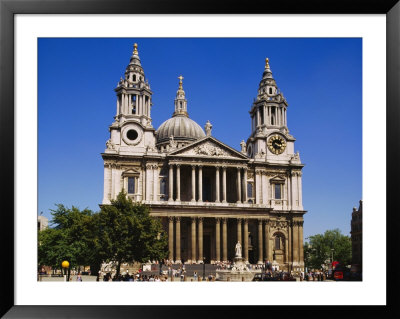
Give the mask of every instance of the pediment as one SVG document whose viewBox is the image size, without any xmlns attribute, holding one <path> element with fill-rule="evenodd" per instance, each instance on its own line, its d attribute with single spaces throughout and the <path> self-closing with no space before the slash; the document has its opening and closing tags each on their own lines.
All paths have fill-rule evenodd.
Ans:
<svg viewBox="0 0 400 319">
<path fill-rule="evenodd" d="M 136 170 L 136 169 L 131 168 L 129 169 L 128 169 L 122 172 L 122 176 L 136 175 L 140 174 L 140 170 Z"/>
<path fill-rule="evenodd" d="M 198 157 L 217 158 L 221 158 L 238 159 L 242 160 L 244 159 L 248 159 L 246 155 L 241 153 L 212 137 L 207 137 L 170 153 L 169 155 L 187 157 Z"/>
<path fill-rule="evenodd" d="M 270 182 L 275 182 L 276 184 L 276 182 L 280 183 L 284 183 L 285 182 L 285 178 L 282 177 L 278 175 L 275 176 L 270 179 Z"/>
</svg>

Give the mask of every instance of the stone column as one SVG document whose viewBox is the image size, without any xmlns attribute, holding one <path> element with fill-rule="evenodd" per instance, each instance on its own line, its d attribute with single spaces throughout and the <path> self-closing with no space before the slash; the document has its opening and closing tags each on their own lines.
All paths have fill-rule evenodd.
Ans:
<svg viewBox="0 0 400 319">
<path fill-rule="evenodd" d="M 192 197 L 191 201 L 194 202 L 196 201 L 196 187 L 195 189 L 196 181 L 195 179 L 196 175 L 196 166 L 192 165 L 192 176 L 191 180 L 192 184 Z"/>
<path fill-rule="evenodd" d="M 120 98 L 121 97 L 117 96 L 117 110 L 116 115 L 117 117 L 120 112 Z"/>
<path fill-rule="evenodd" d="M 247 168 L 244 168 L 243 175 L 244 173 L 243 181 L 243 185 L 242 183 L 243 187 L 242 186 L 243 193 L 243 202 L 246 203 L 248 202 L 247 193 Z"/>
<path fill-rule="evenodd" d="M 291 268 L 293 261 L 293 257 L 292 240 L 292 231 L 293 225 L 292 221 L 289 221 L 288 224 L 288 247 L 287 245 L 288 253 L 288 257 L 289 267 Z"/>
<path fill-rule="evenodd" d="M 304 264 L 304 260 L 303 243 L 303 221 L 299 221 L 299 236 L 298 240 L 299 244 L 299 262 L 302 266 Z"/>
<path fill-rule="evenodd" d="M 265 220 L 264 228 L 265 238 L 265 259 L 269 259 L 267 260 L 271 261 L 270 256 L 270 249 L 269 232 L 269 219 Z"/>
<path fill-rule="evenodd" d="M 115 192 L 115 168 L 114 170 L 115 165 L 113 164 L 111 164 L 110 167 L 110 171 L 111 171 L 110 175 L 111 175 L 110 181 L 111 189 L 111 199 L 116 199 L 114 198 Z"/>
<path fill-rule="evenodd" d="M 289 173 L 287 180 L 287 209 L 290 210 L 292 209 L 292 201 L 291 184 L 291 178 Z"/>
<path fill-rule="evenodd" d="M 220 261 L 220 218 L 216 218 L 215 236 L 216 240 L 216 261 Z"/>
<path fill-rule="evenodd" d="M 220 187 L 219 176 L 219 172 L 220 168 L 218 167 L 216 167 L 216 183 L 215 198 L 216 198 L 215 202 L 219 203 L 220 201 Z"/>
<path fill-rule="evenodd" d="M 267 124 L 267 117 L 268 119 L 267 112 L 267 107 L 268 106 L 264 105 L 263 110 L 263 122 L 266 126 Z"/>
<path fill-rule="evenodd" d="M 197 218 L 193 217 L 191 219 L 191 230 L 192 248 L 192 262 L 195 262 L 196 260 L 196 219 Z"/>
<path fill-rule="evenodd" d="M 173 165 L 171 164 L 169 164 L 169 187 L 168 191 L 169 197 L 168 201 L 170 202 L 173 201 Z"/>
<path fill-rule="evenodd" d="M 297 208 L 299 204 L 298 203 L 298 199 L 297 186 L 298 188 L 297 181 L 297 172 L 292 172 L 291 175 L 292 194 L 292 209 L 296 209 Z"/>
<path fill-rule="evenodd" d="M 298 229 L 299 229 L 298 225 L 298 221 L 294 221 L 293 224 L 293 254 L 294 252 L 293 261 L 296 265 L 297 264 L 299 260 L 299 252 L 298 247 L 299 249 L 298 240 Z"/>
<path fill-rule="evenodd" d="M 180 221 L 181 217 L 175 217 L 176 225 L 176 235 L 175 244 L 176 248 L 175 253 L 175 262 L 177 263 L 181 263 L 181 236 L 180 225 Z"/>
<path fill-rule="evenodd" d="M 237 168 L 237 203 L 241 203 L 241 174 L 240 172 L 241 168 Z"/>
<path fill-rule="evenodd" d="M 254 190 L 255 194 L 254 195 L 256 204 L 260 204 L 261 200 L 260 202 L 260 172 L 259 170 L 255 170 L 255 185 Z"/>
<path fill-rule="evenodd" d="M 227 261 L 227 219 L 225 218 L 222 219 L 223 225 L 223 257 L 223 261 Z"/>
<path fill-rule="evenodd" d="M 173 250 L 174 246 L 173 239 L 173 222 L 174 218 L 171 216 L 168 217 L 169 223 L 169 230 L 168 234 L 169 240 L 169 247 L 168 245 L 169 251 L 169 260 L 172 261 L 173 261 Z"/>
<path fill-rule="evenodd" d="M 226 169 L 227 169 L 224 165 L 223 169 L 222 184 L 223 199 L 222 202 L 225 203 L 227 202 L 226 191 Z"/>
<path fill-rule="evenodd" d="M 299 195 L 298 193 L 299 203 L 299 208 L 302 209 L 303 209 L 302 200 L 302 172 L 299 172 L 298 175 L 298 189 Z"/>
<path fill-rule="evenodd" d="M 293 244 L 295 249 L 295 260 L 298 264 L 300 260 L 300 258 L 299 253 L 300 255 L 299 246 L 299 241 L 298 243 L 299 237 L 299 230 L 300 222 L 298 221 L 296 221 L 296 225 L 295 230 L 296 234 L 292 236 L 294 237 L 294 242 Z"/>
<path fill-rule="evenodd" d="M 248 218 L 244 219 L 244 227 L 243 231 L 244 241 L 244 249 L 243 247 L 244 254 L 244 258 L 247 263 L 249 258 L 248 251 Z"/>
<path fill-rule="evenodd" d="M 288 245 L 288 238 L 286 238 L 285 241 L 285 261 L 288 262 L 289 260 Z M 288 266 L 290 270 L 290 266 L 288 264 Z"/>
<path fill-rule="evenodd" d="M 153 166 L 153 200 L 154 201 L 158 201 L 158 197 L 159 183 L 158 184 L 159 178 L 158 165 L 157 165 Z"/>
<path fill-rule="evenodd" d="M 204 218 L 200 217 L 198 219 L 198 244 L 199 248 L 198 261 L 201 262 L 203 261 L 203 219 Z"/>
<path fill-rule="evenodd" d="M 238 243 L 239 241 L 241 245 L 243 244 L 242 237 L 242 221 L 239 217 L 237 220 L 237 235 Z"/>
<path fill-rule="evenodd" d="M 263 263 L 263 244 L 262 223 L 262 219 L 259 219 L 258 222 L 258 257 L 258 263 Z"/>
<path fill-rule="evenodd" d="M 145 168 L 143 168 L 141 174 L 141 200 L 145 200 L 146 188 L 146 177 Z"/>
<path fill-rule="evenodd" d="M 151 173 L 152 165 L 148 164 L 146 166 L 146 200 L 149 201 L 151 200 L 151 177 L 150 179 Z"/>
<path fill-rule="evenodd" d="M 181 190 L 180 189 L 180 164 L 177 164 L 176 173 L 177 174 L 176 181 L 177 188 L 176 193 L 176 201 L 180 201 Z"/>
<path fill-rule="evenodd" d="M 110 169 L 108 168 L 108 164 L 104 164 L 104 187 L 103 204 L 107 204 L 110 203 L 110 199 L 111 193 L 110 188 L 111 184 L 110 180 L 111 178 Z"/>
<path fill-rule="evenodd" d="M 266 177 L 266 173 L 264 172 L 261 173 L 262 195 L 262 201 L 264 205 L 267 205 L 268 201 L 267 200 L 267 190 Z"/>
<path fill-rule="evenodd" d="M 198 197 L 198 202 L 202 202 L 202 166 L 199 166 L 198 171 L 198 193 L 199 199 Z"/>
<path fill-rule="evenodd" d="M 265 175 L 265 205 L 271 206 L 270 205 L 270 201 L 271 197 L 270 190 L 270 175 L 266 174 Z"/>
</svg>

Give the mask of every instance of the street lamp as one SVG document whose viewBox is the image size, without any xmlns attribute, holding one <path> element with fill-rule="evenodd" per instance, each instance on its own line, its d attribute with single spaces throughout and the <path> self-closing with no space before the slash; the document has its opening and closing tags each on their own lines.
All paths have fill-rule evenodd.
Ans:
<svg viewBox="0 0 400 319">
<path fill-rule="evenodd" d="M 64 270 L 64 275 L 68 276 L 67 277 L 66 281 L 69 281 L 70 277 L 70 270 L 69 266 L 70 266 L 69 262 L 66 260 L 64 260 L 61 265 Z"/>
<path fill-rule="evenodd" d="M 331 263 L 333 263 L 333 258 L 334 250 L 332 247 L 331 252 Z"/>
<path fill-rule="evenodd" d="M 203 282 L 205 279 L 205 257 L 203 257 Z"/>
</svg>

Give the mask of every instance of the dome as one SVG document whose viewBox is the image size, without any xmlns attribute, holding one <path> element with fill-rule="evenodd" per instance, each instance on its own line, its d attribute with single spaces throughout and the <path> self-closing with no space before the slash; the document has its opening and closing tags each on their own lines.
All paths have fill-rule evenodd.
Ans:
<svg viewBox="0 0 400 319">
<path fill-rule="evenodd" d="M 205 134 L 203 130 L 197 123 L 186 116 L 182 115 L 178 115 L 173 117 L 162 123 L 156 132 L 157 143 L 161 143 L 169 141 L 169 137 L 173 136 L 175 141 L 194 141 L 205 137 Z"/>
</svg>

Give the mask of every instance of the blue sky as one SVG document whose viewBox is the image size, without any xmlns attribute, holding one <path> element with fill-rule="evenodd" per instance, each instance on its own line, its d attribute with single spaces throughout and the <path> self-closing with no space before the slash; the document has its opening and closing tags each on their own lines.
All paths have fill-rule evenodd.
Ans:
<svg viewBox="0 0 400 319">
<path fill-rule="evenodd" d="M 287 115 L 289 132 L 296 138 L 295 151 L 299 151 L 302 162 L 306 165 L 303 170 L 303 204 L 307 213 L 304 217 L 304 237 L 338 227 L 344 234 L 349 234 L 352 208 L 362 199 L 362 40 L 350 38 L 115 38 L 40 38 L 38 43 L 38 211 L 51 218 L 50 209 L 54 209 L 56 203 L 98 211 L 103 195 L 103 161 L 100 155 L 109 136 L 108 128 L 116 112 L 116 98 L 114 89 L 129 62 L 134 42 L 138 43 L 138 49 L 144 71 L 153 92 L 152 120 L 155 128 L 172 115 L 179 74 L 184 76 L 183 84 L 187 99 L 189 116 L 203 127 L 208 119 L 213 125 L 213 136 L 236 149 L 240 149 L 240 141 L 249 137 L 251 128 L 249 111 L 264 70 L 265 58 L 269 56 L 271 69 L 278 86 L 289 103 Z"/>
</svg>

